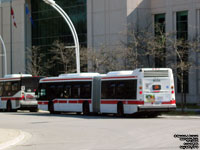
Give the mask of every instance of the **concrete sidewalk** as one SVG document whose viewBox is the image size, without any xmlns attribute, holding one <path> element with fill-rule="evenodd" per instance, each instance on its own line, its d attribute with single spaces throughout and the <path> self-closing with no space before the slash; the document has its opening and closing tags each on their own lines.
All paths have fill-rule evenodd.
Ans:
<svg viewBox="0 0 200 150">
<path fill-rule="evenodd" d="M 6 129 L 0 129 L 0 150 L 1 150 L 16 144 L 23 140 L 25 137 L 25 136 L 24 132 L 20 131 L 21 130 Z"/>
</svg>

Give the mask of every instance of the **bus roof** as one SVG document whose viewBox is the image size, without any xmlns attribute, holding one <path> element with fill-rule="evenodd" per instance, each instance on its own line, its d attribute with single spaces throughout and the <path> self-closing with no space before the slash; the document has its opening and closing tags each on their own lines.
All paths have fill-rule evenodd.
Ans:
<svg viewBox="0 0 200 150">
<path fill-rule="evenodd" d="M 69 78 L 73 78 L 86 77 L 91 77 L 98 76 L 101 74 L 97 73 L 74 73 L 70 74 L 62 74 L 58 76 L 60 77 L 63 78 L 61 77 L 67 78 L 65 77 Z"/>
<path fill-rule="evenodd" d="M 32 75 L 30 74 L 7 74 L 9 75 L 5 75 L 4 78 L 14 78 L 27 77 L 32 77 Z"/>
<path fill-rule="evenodd" d="M 98 73 L 74 73 L 72 74 L 62 74 L 57 77 L 49 77 L 41 79 L 40 82 L 54 82 L 58 81 L 56 82 L 61 82 L 65 80 L 72 80 L 70 81 L 77 80 L 90 80 L 94 77 L 98 76 L 102 76 Z"/>
</svg>

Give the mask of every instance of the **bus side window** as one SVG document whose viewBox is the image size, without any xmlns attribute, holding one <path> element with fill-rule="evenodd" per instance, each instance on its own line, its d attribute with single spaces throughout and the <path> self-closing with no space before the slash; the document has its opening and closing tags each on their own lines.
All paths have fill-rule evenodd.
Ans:
<svg viewBox="0 0 200 150">
<path fill-rule="evenodd" d="M 9 81 L 7 82 L 5 82 L 5 87 L 4 85 L 5 90 L 4 91 L 3 96 L 11 96 L 11 82 Z"/>
<path fill-rule="evenodd" d="M 56 93 L 57 95 L 56 90 L 56 86 L 54 85 L 50 85 L 49 89 L 48 87 L 47 95 L 49 99 L 54 100 L 52 99 L 56 98 Z"/>
<path fill-rule="evenodd" d="M 109 97 L 110 92 L 109 94 L 109 88 L 108 88 L 110 84 L 110 82 L 108 81 L 102 81 L 101 94 L 101 98 L 104 99 L 108 99 Z"/>
<path fill-rule="evenodd" d="M 115 100 L 116 96 L 116 86 L 115 82 L 111 82 L 108 88 L 109 88 L 109 97 L 107 98 L 114 98 Z"/>
<path fill-rule="evenodd" d="M 91 98 L 91 83 L 87 82 L 85 84 L 84 82 L 81 86 L 81 92 L 80 97 L 83 98 Z"/>
<path fill-rule="evenodd" d="M 117 86 L 116 89 L 116 98 L 123 99 L 125 98 L 126 92 L 125 85 L 123 81 L 120 81 Z"/>
<path fill-rule="evenodd" d="M 65 98 L 71 98 L 71 92 L 72 88 L 71 90 L 71 85 L 67 85 L 64 87 L 63 96 Z"/>
<path fill-rule="evenodd" d="M 137 87 L 137 80 L 129 80 L 126 84 L 127 93 L 126 98 L 127 99 L 136 99 Z"/>
<path fill-rule="evenodd" d="M 56 98 L 63 98 L 63 85 L 58 85 L 55 90 L 56 90 Z"/>
<path fill-rule="evenodd" d="M 3 82 L 0 82 L 0 96 L 3 96 L 4 84 Z"/>
<path fill-rule="evenodd" d="M 12 90 L 12 95 L 16 94 L 20 89 L 19 88 L 19 84 L 21 83 L 17 82 L 12 82 L 11 88 Z"/>
<path fill-rule="evenodd" d="M 116 85 L 115 81 L 103 81 L 102 84 L 102 88 L 101 86 L 102 93 L 101 91 L 102 95 L 102 99 L 115 99 L 116 97 L 115 93 L 116 95 Z"/>
<path fill-rule="evenodd" d="M 76 84 L 72 86 L 72 98 L 80 98 L 80 85 L 78 84 Z"/>
</svg>

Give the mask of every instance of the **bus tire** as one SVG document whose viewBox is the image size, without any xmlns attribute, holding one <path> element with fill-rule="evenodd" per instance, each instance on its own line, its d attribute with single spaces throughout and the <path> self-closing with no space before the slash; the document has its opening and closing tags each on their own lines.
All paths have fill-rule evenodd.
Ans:
<svg viewBox="0 0 200 150">
<path fill-rule="evenodd" d="M 89 109 L 89 103 L 88 102 L 84 102 L 83 105 L 83 115 L 89 115 L 90 110 Z"/>
<path fill-rule="evenodd" d="M 29 110 L 31 111 L 29 112 L 38 112 L 38 108 L 33 108 Z"/>
<path fill-rule="evenodd" d="M 48 109 L 50 113 L 51 114 L 55 114 L 54 108 L 54 104 L 53 101 L 50 101 L 48 104 Z"/>
<path fill-rule="evenodd" d="M 6 106 L 6 110 L 7 112 L 11 112 L 12 110 L 12 105 L 10 100 L 8 100 Z"/>
<path fill-rule="evenodd" d="M 157 118 L 159 114 L 160 113 L 151 113 L 146 116 L 149 118 Z"/>
<path fill-rule="evenodd" d="M 121 103 L 120 101 L 117 105 L 117 116 L 122 117 L 124 114 L 124 110 L 122 101 Z"/>
</svg>

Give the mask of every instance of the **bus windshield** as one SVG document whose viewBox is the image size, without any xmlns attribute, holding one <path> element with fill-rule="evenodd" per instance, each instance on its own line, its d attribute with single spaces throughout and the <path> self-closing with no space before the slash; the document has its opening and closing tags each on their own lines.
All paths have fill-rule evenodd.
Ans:
<svg viewBox="0 0 200 150">
<path fill-rule="evenodd" d="M 38 86 L 39 80 L 43 77 L 24 77 L 21 79 L 21 83 L 22 89 L 24 89 L 25 92 L 35 92 Z"/>
</svg>

